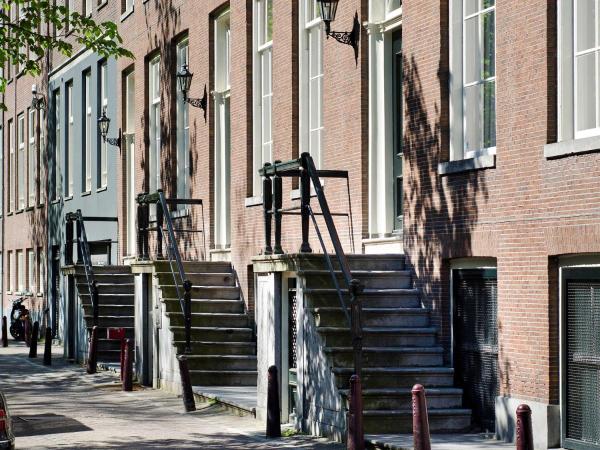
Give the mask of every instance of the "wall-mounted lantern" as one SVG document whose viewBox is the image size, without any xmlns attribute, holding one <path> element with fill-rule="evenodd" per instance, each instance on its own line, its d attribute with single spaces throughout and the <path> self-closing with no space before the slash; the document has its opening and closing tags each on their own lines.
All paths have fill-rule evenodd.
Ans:
<svg viewBox="0 0 600 450">
<path fill-rule="evenodd" d="M 122 134 L 120 127 L 117 138 L 107 138 L 108 133 L 111 119 L 106 115 L 106 107 L 104 107 L 102 111 L 102 115 L 98 120 L 98 127 L 104 143 L 105 142 L 111 145 L 121 148 Z"/>
<path fill-rule="evenodd" d="M 32 94 L 33 96 L 31 104 L 32 108 L 36 109 L 38 111 L 46 110 L 47 103 L 45 98 L 42 94 L 38 94 L 36 84 L 32 84 Z"/>
<path fill-rule="evenodd" d="M 337 41 L 344 44 L 349 45 L 354 49 L 355 56 L 355 60 L 358 61 L 358 48 L 360 37 L 360 24 L 357 13 L 355 13 L 352 30 L 348 32 L 341 32 L 331 31 L 331 24 L 335 19 L 339 0 L 317 0 L 320 7 L 321 18 L 325 24 L 327 38 L 332 37 Z"/>
<path fill-rule="evenodd" d="M 189 92 L 193 76 L 193 73 L 190 72 L 187 64 L 183 64 L 180 70 L 177 74 L 177 78 L 179 86 L 180 91 L 182 92 L 184 101 L 192 106 L 203 109 L 204 113 L 204 118 L 206 122 L 207 115 L 207 89 L 206 84 L 204 88 L 204 93 L 202 98 L 188 98 L 188 92 Z"/>
</svg>

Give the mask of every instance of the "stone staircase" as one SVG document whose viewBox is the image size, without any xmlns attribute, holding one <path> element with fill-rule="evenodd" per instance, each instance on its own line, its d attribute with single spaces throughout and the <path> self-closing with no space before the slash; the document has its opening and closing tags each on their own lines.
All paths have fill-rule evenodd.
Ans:
<svg viewBox="0 0 600 450">
<path fill-rule="evenodd" d="M 414 288 L 410 271 L 405 270 L 404 257 L 400 255 L 350 255 L 349 260 L 353 276 L 361 281 L 365 288 L 362 298 L 363 306 L 363 380 L 364 422 L 365 432 L 369 434 L 408 433 L 412 432 L 411 387 L 418 382 L 425 386 L 428 404 L 430 428 L 432 432 L 458 432 L 470 430 L 471 411 L 462 407 L 462 390 L 454 387 L 454 372 L 452 367 L 445 366 L 443 361 L 444 349 L 437 344 L 436 329 L 430 325 L 429 311 L 422 306 L 418 291 Z M 350 330 L 335 290 L 329 271 L 324 269 L 324 262 L 309 264 L 304 263 L 298 275 L 304 278 L 304 293 L 315 319 L 316 327 L 324 346 L 323 350 L 340 394 L 347 399 L 350 377 L 353 373 L 353 356 Z M 336 272 L 343 287 L 341 272 Z"/>
<path fill-rule="evenodd" d="M 98 333 L 98 362 L 103 363 L 120 362 L 120 340 L 108 340 L 106 331 L 107 327 L 125 328 L 126 337 L 134 339 L 134 279 L 129 266 L 93 266 L 94 279 L 97 281 L 99 304 Z M 84 312 L 84 318 L 88 332 L 93 326 L 93 310 L 83 265 L 76 265 L 75 280 L 77 289 Z"/>
<path fill-rule="evenodd" d="M 257 370 L 256 347 L 255 335 L 244 304 L 231 264 L 224 262 L 184 262 L 186 275 L 193 285 L 192 292 L 192 352 L 188 357 L 191 377 L 193 386 L 256 386 Z M 158 280 L 162 300 L 166 307 L 166 314 L 169 319 L 169 328 L 173 335 L 173 344 L 178 355 L 183 354 L 185 346 L 185 335 L 184 318 L 168 262 L 155 262 L 155 276 Z"/>
</svg>

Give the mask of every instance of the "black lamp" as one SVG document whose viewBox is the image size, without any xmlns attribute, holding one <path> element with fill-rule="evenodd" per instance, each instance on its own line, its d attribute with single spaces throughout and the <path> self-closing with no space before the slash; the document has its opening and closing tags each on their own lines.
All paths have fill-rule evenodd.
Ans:
<svg viewBox="0 0 600 450">
<path fill-rule="evenodd" d="M 109 128 L 111 119 L 106 115 L 106 108 L 107 107 L 103 108 L 101 117 L 98 120 L 98 127 L 101 135 L 104 142 L 108 142 L 111 145 L 121 148 L 121 141 L 122 133 L 120 128 L 119 130 L 119 134 L 117 138 L 107 138 Z"/>
<path fill-rule="evenodd" d="M 360 24 L 357 13 L 355 13 L 352 31 L 346 32 L 341 32 L 331 31 L 331 24 L 335 19 L 339 2 L 339 0 L 316 0 L 320 7 L 321 18 L 325 24 L 327 37 L 332 37 L 339 42 L 353 47 L 355 54 L 355 60 L 358 61 L 358 48 L 360 37 Z"/>
<path fill-rule="evenodd" d="M 31 104 L 32 108 L 36 109 L 38 111 L 46 110 L 47 103 L 45 98 L 42 94 L 38 94 L 37 89 L 37 85 L 33 83 L 32 88 L 32 94 L 33 96 Z"/>
<path fill-rule="evenodd" d="M 193 77 L 193 73 L 190 72 L 187 64 L 183 64 L 180 70 L 177 74 L 177 77 L 179 88 L 183 95 L 184 101 L 193 106 L 200 108 L 204 110 L 204 117 L 206 122 L 207 106 L 207 89 L 205 84 L 203 98 L 188 98 L 188 93 L 190 89 Z"/>
</svg>

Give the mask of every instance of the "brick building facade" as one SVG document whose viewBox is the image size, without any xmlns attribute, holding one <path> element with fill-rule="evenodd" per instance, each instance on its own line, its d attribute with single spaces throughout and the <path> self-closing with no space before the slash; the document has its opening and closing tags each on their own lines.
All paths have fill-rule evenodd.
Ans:
<svg viewBox="0 0 600 450">
<path fill-rule="evenodd" d="M 175 220 L 204 233 L 178 235 L 178 247 L 186 260 L 230 261 L 249 315 L 260 326 L 258 274 L 277 273 L 255 258 L 264 252 L 262 185 L 257 171 L 265 162 L 288 161 L 309 150 L 319 168 L 348 170 L 349 180 L 324 180 L 326 196 L 336 213 L 336 226 L 347 253 L 404 255 L 438 335 L 445 365 L 454 367 L 457 387 L 477 386 L 464 397 L 464 405 L 474 410 L 476 427 L 492 429 L 503 439 L 513 438 L 515 405 L 524 401 L 533 407 L 537 446 L 576 446 L 583 442 L 600 444 L 581 417 L 597 406 L 580 393 L 594 391 L 593 368 L 600 356 L 592 350 L 599 337 L 584 330 L 595 329 L 600 274 L 598 204 L 598 77 L 588 59 L 598 55 L 595 29 L 582 18 L 595 15 L 572 2 L 461 1 L 341 0 L 332 29 L 350 30 L 355 13 L 361 29 L 357 51 L 326 36 L 313 1 L 220 0 L 108 1 L 92 12 L 93 17 L 114 20 L 135 60 L 111 61 L 115 98 L 108 99 L 112 137 L 120 127 L 124 137 L 114 165 L 120 265 L 137 263 L 137 194 L 162 188 L 169 197 L 202 199 L 203 205 L 177 208 Z M 28 249 L 43 248 L 48 256 L 46 209 L 37 198 L 33 210 L 18 211 L 18 184 L 10 176 L 12 151 L 19 153 L 18 129 L 22 112 L 27 132 L 31 83 L 46 86 L 43 81 L 15 77 L 5 92 L 4 135 L 4 183 L 5 187 L 3 256 L 5 309 L 16 288 L 15 261 L 28 261 Z M 193 74 L 189 97 L 201 98 L 206 84 L 207 111 L 188 105 L 178 87 L 177 74 L 185 63 Z M 284 216 L 282 248 L 291 254 L 300 249 L 300 220 L 295 216 Z M 283 178 L 283 208 L 299 205 L 297 181 Z M 310 243 L 314 250 L 321 247 L 313 232 Z"/>
</svg>

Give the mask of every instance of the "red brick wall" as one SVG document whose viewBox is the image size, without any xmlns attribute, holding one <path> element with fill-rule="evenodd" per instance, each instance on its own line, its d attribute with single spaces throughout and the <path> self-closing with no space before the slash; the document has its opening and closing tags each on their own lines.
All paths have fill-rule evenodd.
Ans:
<svg viewBox="0 0 600 450">
<path fill-rule="evenodd" d="M 556 6 L 544 1 L 521 2 L 511 1 L 497 3 L 496 19 L 497 117 L 497 168 L 442 177 L 437 174 L 437 163 L 447 160 L 448 102 L 446 77 L 448 40 L 447 22 L 448 2 L 404 2 L 403 43 L 406 60 L 405 189 L 405 250 L 420 277 L 447 347 L 449 343 L 448 261 L 453 258 L 482 256 L 498 258 L 498 319 L 502 394 L 551 403 L 558 402 L 558 307 L 556 254 L 600 252 L 598 216 L 600 177 L 600 155 L 595 153 L 550 160 L 544 159 L 544 144 L 556 141 Z"/>
</svg>

